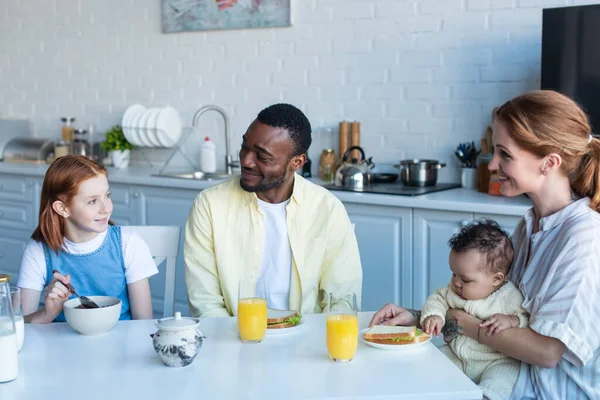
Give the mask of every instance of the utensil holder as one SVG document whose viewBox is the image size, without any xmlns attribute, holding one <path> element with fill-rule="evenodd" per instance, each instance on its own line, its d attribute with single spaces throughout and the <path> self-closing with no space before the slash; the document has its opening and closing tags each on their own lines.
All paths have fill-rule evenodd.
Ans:
<svg viewBox="0 0 600 400">
<path fill-rule="evenodd" d="M 475 168 L 462 168 L 461 173 L 461 181 L 462 187 L 468 189 L 472 189 L 476 188 L 477 184 L 477 169 Z"/>
</svg>

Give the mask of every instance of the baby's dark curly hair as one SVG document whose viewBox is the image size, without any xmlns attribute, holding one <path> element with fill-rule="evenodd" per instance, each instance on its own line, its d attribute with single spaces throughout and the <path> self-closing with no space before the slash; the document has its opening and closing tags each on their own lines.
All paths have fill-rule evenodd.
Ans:
<svg viewBox="0 0 600 400">
<path fill-rule="evenodd" d="M 257 118 L 258 122 L 274 127 L 287 129 L 291 140 L 294 144 L 294 149 L 291 157 L 307 153 L 312 141 L 311 134 L 311 126 L 309 121 L 303 112 L 293 105 L 283 103 L 279 103 L 268 107 L 264 109 L 258 114 Z"/>
<path fill-rule="evenodd" d="M 514 253 L 511 241 L 506 232 L 502 230 L 497 222 L 489 219 L 484 218 L 462 228 L 460 232 L 456 234 L 450 239 L 448 243 L 452 250 L 459 253 L 471 250 L 477 250 L 482 254 L 486 255 L 487 268 L 493 273 L 501 272 L 505 275 L 509 273 L 513 260 Z"/>
</svg>

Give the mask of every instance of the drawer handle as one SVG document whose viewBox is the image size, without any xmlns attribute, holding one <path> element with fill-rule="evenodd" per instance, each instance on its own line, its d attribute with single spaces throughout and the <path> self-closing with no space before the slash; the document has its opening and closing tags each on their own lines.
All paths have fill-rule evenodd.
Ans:
<svg viewBox="0 0 600 400">
<path fill-rule="evenodd" d="M 138 192 L 134 192 L 133 195 L 134 198 L 138 198 L 140 195 L 140 193 Z"/>
<path fill-rule="evenodd" d="M 465 219 L 461 221 L 461 225 L 464 227 L 468 225 L 469 225 L 469 221 Z"/>
<path fill-rule="evenodd" d="M 34 185 L 34 182 L 30 182 L 32 181 L 28 182 L 28 186 L 31 187 L 35 186 Z"/>
</svg>

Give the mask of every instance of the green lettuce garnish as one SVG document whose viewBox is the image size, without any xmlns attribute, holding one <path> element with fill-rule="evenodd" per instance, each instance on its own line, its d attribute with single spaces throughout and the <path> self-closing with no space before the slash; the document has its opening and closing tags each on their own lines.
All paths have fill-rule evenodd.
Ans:
<svg viewBox="0 0 600 400">
<path fill-rule="evenodd" d="M 413 340 L 413 337 L 404 337 L 402 338 L 392 338 L 391 340 L 395 342 L 408 341 Z"/>
<path fill-rule="evenodd" d="M 301 315 L 298 315 L 287 319 L 282 322 L 285 323 L 290 323 L 294 325 L 296 325 L 300 323 L 301 321 Z"/>
</svg>

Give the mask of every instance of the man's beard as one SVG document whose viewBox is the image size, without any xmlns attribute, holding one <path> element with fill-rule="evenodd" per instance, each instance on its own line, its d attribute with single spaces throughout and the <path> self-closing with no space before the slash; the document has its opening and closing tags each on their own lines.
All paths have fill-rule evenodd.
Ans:
<svg viewBox="0 0 600 400">
<path fill-rule="evenodd" d="M 240 185 L 242 189 L 248 192 L 263 192 L 281 187 L 284 183 L 288 172 L 284 170 L 283 174 L 279 176 L 265 181 L 265 179 L 258 184 L 253 186 L 248 186 L 243 183 L 243 180 L 240 180 Z"/>
</svg>

